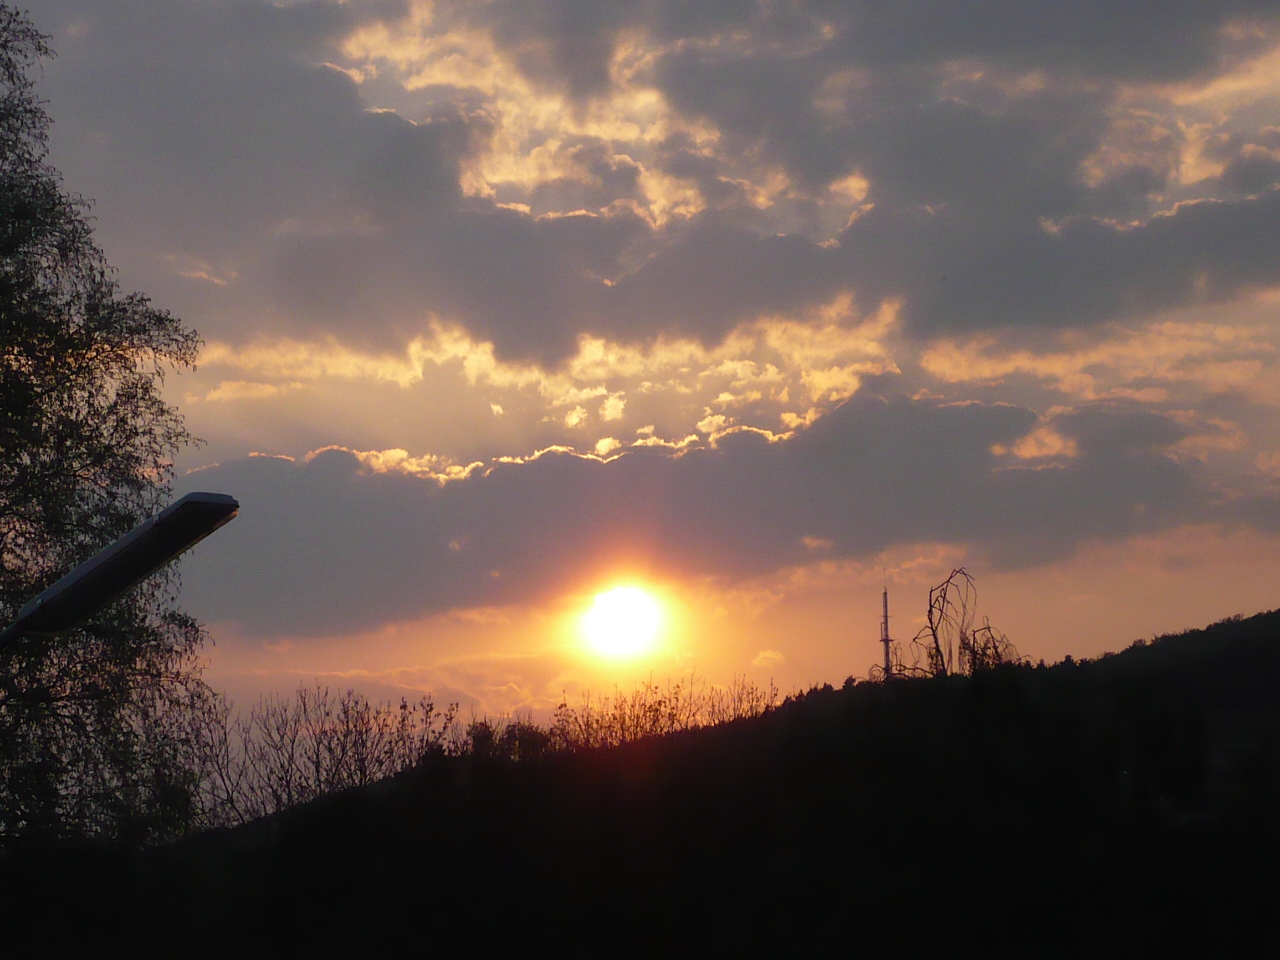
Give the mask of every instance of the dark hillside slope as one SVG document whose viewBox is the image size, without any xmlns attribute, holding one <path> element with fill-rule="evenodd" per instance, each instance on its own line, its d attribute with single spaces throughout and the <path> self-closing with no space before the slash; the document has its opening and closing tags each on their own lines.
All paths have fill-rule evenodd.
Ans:
<svg viewBox="0 0 1280 960">
<path fill-rule="evenodd" d="M 69 911 L 91 930 L 93 947 L 121 938 L 133 948 L 194 956 L 431 954 L 449 945 L 482 957 L 544 946 L 574 956 L 758 955 L 841 941 L 853 951 L 933 956 L 962 952 L 1072 957 L 1084 954 L 1239 956 L 1280 942 L 1275 906 L 1280 883 L 1280 611 L 1167 638 L 1092 662 L 1005 668 L 977 676 L 815 690 L 761 718 L 609 750 L 517 763 L 449 758 L 371 789 L 335 796 L 257 824 L 134 857 L 104 851 L 15 853 L 0 868 L 12 944 L 30 934 L 56 956 L 82 935 L 58 919 Z"/>
</svg>

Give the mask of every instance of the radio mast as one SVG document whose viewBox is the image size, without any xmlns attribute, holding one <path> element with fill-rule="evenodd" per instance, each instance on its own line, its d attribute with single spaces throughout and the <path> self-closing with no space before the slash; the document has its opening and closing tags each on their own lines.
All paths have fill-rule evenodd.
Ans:
<svg viewBox="0 0 1280 960">
<path fill-rule="evenodd" d="M 887 680 L 892 676 L 892 665 L 890 649 L 890 643 L 888 602 L 887 585 L 885 585 L 882 597 L 882 605 L 881 640 L 884 651 L 884 675 Z"/>
</svg>

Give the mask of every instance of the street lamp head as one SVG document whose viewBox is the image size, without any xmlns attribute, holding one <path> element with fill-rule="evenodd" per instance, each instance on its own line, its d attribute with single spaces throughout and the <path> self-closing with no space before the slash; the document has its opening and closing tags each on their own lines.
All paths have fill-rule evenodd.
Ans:
<svg viewBox="0 0 1280 960">
<path fill-rule="evenodd" d="M 16 620 L 0 634 L 0 645 L 23 635 L 52 637 L 76 627 L 124 593 L 235 517 L 240 506 L 234 498 L 225 494 L 199 492 L 186 495 L 73 570 L 22 607 Z"/>
</svg>

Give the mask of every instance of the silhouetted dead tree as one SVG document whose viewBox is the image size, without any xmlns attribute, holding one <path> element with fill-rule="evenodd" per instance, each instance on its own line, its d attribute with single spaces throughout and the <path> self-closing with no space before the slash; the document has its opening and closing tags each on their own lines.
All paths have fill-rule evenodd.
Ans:
<svg viewBox="0 0 1280 960">
<path fill-rule="evenodd" d="M 1020 657 L 1012 642 L 983 616 L 982 626 L 975 626 L 977 594 L 974 578 L 963 567 L 952 570 L 946 579 L 930 590 L 926 624 L 909 643 L 910 663 L 904 658 L 901 644 L 891 645 L 892 676 L 904 678 L 973 674 L 1006 663 L 1018 662 Z M 876 665 L 869 674 L 872 680 L 885 680 L 883 667 Z"/>
</svg>

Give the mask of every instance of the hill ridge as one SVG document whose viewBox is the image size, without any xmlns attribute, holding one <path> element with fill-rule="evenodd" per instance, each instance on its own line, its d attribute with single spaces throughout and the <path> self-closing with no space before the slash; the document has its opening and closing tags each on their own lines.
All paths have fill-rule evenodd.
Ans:
<svg viewBox="0 0 1280 960">
<path fill-rule="evenodd" d="M 1271 909 L 1280 837 L 1280 610 L 1155 639 L 1094 660 L 1001 667 L 971 676 L 814 688 L 762 716 L 612 747 L 522 762 L 448 756 L 386 782 L 321 799 L 246 827 L 218 831 L 141 855 L 80 856 L 76 869 L 110 890 L 80 905 L 97 916 L 99 937 L 181 939 L 187 930 L 210 929 L 191 955 L 246 955 L 287 948 L 329 957 L 377 942 L 463 947 L 484 955 L 544 945 L 572 955 L 653 956 L 794 949 L 856 939 L 863 947 L 929 955 L 958 946 L 1037 956 L 1075 955 L 1084 948 L 1198 950 L 1213 956 L 1280 940 Z M 155 924 L 142 933 L 127 903 L 149 903 Z M 17 859 L 4 869 L 5 893 L 22 900 Z"/>
</svg>

